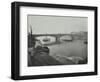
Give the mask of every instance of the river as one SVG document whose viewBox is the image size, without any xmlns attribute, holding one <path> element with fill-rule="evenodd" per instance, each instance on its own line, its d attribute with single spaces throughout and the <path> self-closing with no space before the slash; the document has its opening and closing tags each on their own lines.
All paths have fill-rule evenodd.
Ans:
<svg viewBox="0 0 100 82">
<path fill-rule="evenodd" d="M 56 55 L 59 56 L 63 56 L 66 57 L 64 56 L 69 57 L 73 56 L 77 57 L 86 58 L 87 56 L 87 44 L 83 44 L 85 43 L 81 40 L 77 40 L 75 41 L 65 42 L 60 44 L 56 44 L 54 45 L 48 46 L 50 50 L 50 55 L 52 56 Z"/>
</svg>

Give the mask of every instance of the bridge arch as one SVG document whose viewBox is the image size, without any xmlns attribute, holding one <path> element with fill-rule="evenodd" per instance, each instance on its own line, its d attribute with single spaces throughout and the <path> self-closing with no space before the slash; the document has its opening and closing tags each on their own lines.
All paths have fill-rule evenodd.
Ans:
<svg viewBox="0 0 100 82">
<path fill-rule="evenodd" d="M 37 34 L 33 36 L 36 36 L 34 37 L 38 39 L 41 38 L 41 40 L 44 40 L 42 39 L 46 37 L 46 36 L 53 39 L 54 41 L 55 39 L 55 43 L 58 43 L 62 41 L 62 39 L 67 40 L 65 41 L 69 40 L 67 41 L 71 40 L 69 41 L 73 40 L 73 36 L 70 34 Z M 43 42 L 44 41 L 42 41 L 42 42 Z"/>
</svg>

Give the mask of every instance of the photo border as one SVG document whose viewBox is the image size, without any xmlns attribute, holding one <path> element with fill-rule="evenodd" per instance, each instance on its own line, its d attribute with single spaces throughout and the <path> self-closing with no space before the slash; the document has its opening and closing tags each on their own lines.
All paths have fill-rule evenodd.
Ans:
<svg viewBox="0 0 100 82">
<path fill-rule="evenodd" d="M 11 13 L 11 27 L 12 25 L 11 34 L 11 78 L 15 80 L 19 80 L 32 79 L 50 78 L 65 77 L 81 76 L 96 75 L 97 75 L 97 60 L 98 62 L 97 57 L 97 43 L 98 45 L 97 40 L 97 29 L 98 31 L 97 26 L 97 7 L 93 6 L 85 6 L 69 5 L 53 4 L 43 3 L 39 3 L 23 2 L 12 2 L 11 9 L 12 10 Z M 88 10 L 94 10 L 94 16 L 95 14 L 94 18 L 95 16 L 94 21 L 94 55 L 95 53 L 94 62 L 94 72 L 89 72 L 73 73 L 68 73 L 58 74 L 54 74 L 38 75 L 22 76 L 20 76 L 20 8 L 21 6 L 28 7 L 37 7 L 52 8 L 69 9 L 73 9 Z"/>
</svg>

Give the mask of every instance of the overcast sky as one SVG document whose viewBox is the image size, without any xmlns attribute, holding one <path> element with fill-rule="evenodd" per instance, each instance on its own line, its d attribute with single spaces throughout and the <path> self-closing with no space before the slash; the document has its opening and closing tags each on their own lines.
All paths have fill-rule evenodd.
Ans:
<svg viewBox="0 0 100 82">
<path fill-rule="evenodd" d="M 46 33 L 51 34 L 54 33 L 52 34 L 63 33 L 78 32 L 81 31 L 87 31 L 87 27 L 88 19 L 87 17 L 75 17 L 61 16 L 49 16 L 35 15 L 28 15 L 28 31 L 30 31 L 30 25 L 32 27 L 33 33 L 34 34 L 45 34 Z"/>
</svg>

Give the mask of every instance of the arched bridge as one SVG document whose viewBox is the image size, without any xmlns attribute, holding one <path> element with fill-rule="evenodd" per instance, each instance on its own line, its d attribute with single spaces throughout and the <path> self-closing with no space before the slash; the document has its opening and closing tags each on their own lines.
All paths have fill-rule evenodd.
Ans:
<svg viewBox="0 0 100 82">
<path fill-rule="evenodd" d="M 73 35 L 71 34 L 34 34 L 34 37 L 38 37 L 45 36 L 50 36 L 55 38 L 55 42 L 57 43 L 60 42 L 60 38 L 63 36 L 70 36 L 72 39 L 73 41 Z"/>
</svg>

